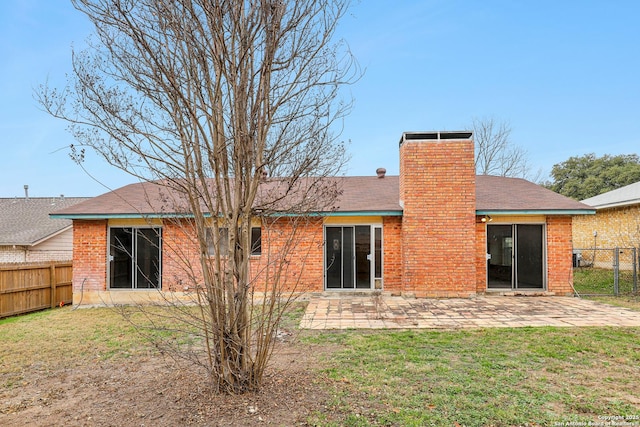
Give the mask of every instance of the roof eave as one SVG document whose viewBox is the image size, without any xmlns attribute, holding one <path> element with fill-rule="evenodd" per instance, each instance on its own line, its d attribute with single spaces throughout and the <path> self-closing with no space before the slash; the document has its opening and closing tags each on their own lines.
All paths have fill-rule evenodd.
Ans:
<svg viewBox="0 0 640 427">
<path fill-rule="evenodd" d="M 193 214 L 174 214 L 170 213 L 154 214 L 128 214 L 123 213 L 119 214 L 50 214 L 51 218 L 58 219 L 85 220 L 126 219 L 152 219 L 175 218 L 192 218 Z M 499 209 L 486 209 L 476 210 L 476 215 L 591 215 L 596 213 L 596 208 L 592 209 L 527 209 L 521 210 Z M 403 216 L 403 210 L 386 210 L 382 211 L 374 210 L 364 210 L 360 211 L 339 211 L 310 213 L 307 215 L 316 216 L 339 217 L 380 216 Z M 294 213 L 280 213 L 273 216 L 300 216 L 300 214 Z M 206 214 L 207 217 L 211 215 Z"/>
<path fill-rule="evenodd" d="M 122 219 L 153 219 L 176 218 L 193 218 L 193 214 L 186 214 L 164 213 L 161 214 L 119 213 L 117 214 L 50 214 L 51 219 L 89 220 Z M 307 215 L 314 216 L 334 216 L 338 217 L 351 216 L 403 216 L 403 210 L 363 210 L 361 211 L 337 211 L 323 212 L 307 213 Z M 288 217 L 300 216 L 300 213 L 283 213 L 274 213 L 273 216 L 290 216 Z M 211 215 L 205 214 L 206 218 Z"/>
<path fill-rule="evenodd" d="M 41 237 L 34 241 L 7 242 L 0 242 L 0 246 L 18 246 L 27 248 L 30 247 L 34 247 L 72 228 L 72 224 L 70 224 L 58 230 L 43 237 Z"/>
<path fill-rule="evenodd" d="M 338 211 L 316 212 L 309 212 L 304 214 L 305 216 L 320 217 L 355 217 L 378 216 L 403 216 L 403 210 L 363 210 L 361 211 Z M 277 212 L 269 215 L 276 217 L 295 217 L 302 216 L 302 214 L 293 212 Z"/>
<path fill-rule="evenodd" d="M 31 243 L 31 246 L 36 246 L 68 230 L 73 228 L 72 224 L 70 224 L 46 236 L 41 238 L 35 242 Z"/>
<path fill-rule="evenodd" d="M 596 213 L 595 209 L 526 209 L 520 210 L 498 209 L 484 209 L 482 210 L 476 210 L 476 215 L 591 215 Z"/>
<path fill-rule="evenodd" d="M 606 209 L 622 207 L 632 206 L 640 204 L 640 200 L 633 200 L 629 201 L 625 201 L 621 202 L 609 203 L 598 205 L 591 205 L 594 209 L 598 210 L 602 209 Z"/>
<path fill-rule="evenodd" d="M 120 219 L 151 219 L 174 218 L 193 218 L 193 214 L 160 213 L 151 213 L 147 214 L 143 213 L 134 213 L 100 214 L 85 214 L 80 213 L 76 214 L 50 214 L 51 219 L 89 220 Z M 210 215 L 206 214 L 204 215 L 207 217 Z"/>
<path fill-rule="evenodd" d="M 364 210 L 362 211 L 337 211 L 324 213 L 324 216 L 338 217 L 353 216 L 403 216 L 403 210 L 386 210 L 382 211 L 372 210 Z"/>
</svg>

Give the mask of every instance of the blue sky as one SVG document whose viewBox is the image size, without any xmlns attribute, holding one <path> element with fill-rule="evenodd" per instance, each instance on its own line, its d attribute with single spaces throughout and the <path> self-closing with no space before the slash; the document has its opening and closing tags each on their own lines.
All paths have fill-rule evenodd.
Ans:
<svg viewBox="0 0 640 427">
<path fill-rule="evenodd" d="M 345 120 L 342 137 L 350 142 L 349 175 L 373 175 L 377 167 L 384 166 L 390 174 L 398 174 L 398 141 L 403 131 L 467 129 L 473 118 L 491 117 L 511 123 L 513 142 L 526 150 L 533 168 L 547 174 L 553 165 L 573 156 L 594 152 L 599 155 L 640 153 L 640 24 L 640 1 L 455 0 L 397 1 L 361 0 L 341 22 L 340 32 L 366 72 L 361 80 L 347 89 L 355 101 L 355 108 Z M 23 184 L 29 184 L 31 196 L 93 196 L 134 181 L 93 156 L 84 164 L 96 180 L 71 161 L 65 148 L 74 141 L 66 131 L 66 124 L 41 112 L 33 96 L 33 89 L 46 81 L 60 87 L 71 68 L 71 46 L 81 46 L 91 31 L 90 23 L 65 0 L 2 0 L 0 10 L 0 197 L 23 196 Z"/>
</svg>

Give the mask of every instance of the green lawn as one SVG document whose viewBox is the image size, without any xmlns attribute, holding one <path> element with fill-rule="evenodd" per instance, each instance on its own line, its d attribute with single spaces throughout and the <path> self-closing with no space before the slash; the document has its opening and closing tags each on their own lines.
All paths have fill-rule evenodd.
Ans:
<svg viewBox="0 0 640 427">
<path fill-rule="evenodd" d="M 574 287 L 579 295 L 614 295 L 614 275 L 613 270 L 609 269 L 586 267 L 574 268 Z M 633 272 L 628 270 L 620 270 L 618 282 L 619 293 L 622 295 L 628 295 L 633 293 Z"/>
<path fill-rule="evenodd" d="M 551 328 L 547 327 L 442 331 L 415 330 L 407 331 L 298 331 L 296 349 L 307 354 L 302 360 L 320 359 L 319 363 L 309 362 L 309 369 L 316 372 L 317 381 L 307 387 L 324 391 L 318 395 L 329 396 L 319 409 L 308 414 L 307 423 L 321 426 L 354 426 L 377 425 L 402 426 L 482 426 L 551 425 L 572 422 L 598 422 L 607 416 L 640 417 L 640 328 Z M 0 390 L 10 395 L 19 394 L 25 373 L 37 366 L 42 372 L 84 367 L 88 369 L 101 360 L 144 359 L 157 354 L 118 313 L 107 309 L 85 309 L 72 311 L 69 307 L 0 320 Z M 293 328 L 302 314 L 302 307 L 296 306 L 291 314 L 285 317 L 285 327 Z M 640 310 L 640 299 L 627 298 L 608 301 Z"/>
<path fill-rule="evenodd" d="M 328 410 L 314 415 L 312 419 L 317 425 L 328 425 L 477 426 L 548 425 L 572 421 L 595 422 L 607 415 L 640 416 L 640 328 L 514 328 L 440 332 L 430 331 L 321 333 L 304 338 L 310 344 L 334 344 L 340 349 L 327 356 L 325 374 L 336 384 Z"/>
</svg>

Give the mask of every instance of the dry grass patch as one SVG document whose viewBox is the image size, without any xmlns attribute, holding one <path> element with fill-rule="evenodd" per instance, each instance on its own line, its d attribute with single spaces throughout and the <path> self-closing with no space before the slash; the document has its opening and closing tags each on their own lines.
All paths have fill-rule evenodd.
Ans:
<svg viewBox="0 0 640 427">
<path fill-rule="evenodd" d="M 179 425 L 294 425 L 305 421 L 309 413 L 322 410 L 322 404 L 329 396 L 317 375 L 310 368 L 316 365 L 315 352 L 299 345 L 294 331 L 282 330 L 262 391 L 238 396 L 221 396 L 211 394 L 202 371 L 159 354 L 144 336 L 117 312 L 109 309 L 86 309 L 74 310 L 68 308 L 50 310 L 0 321 L 0 425 L 9 426 L 89 425 L 94 426 L 135 425 L 174 426 Z M 292 327 L 302 313 L 299 308 L 286 318 L 283 327 Z M 166 339 L 167 330 L 158 332 Z"/>
<path fill-rule="evenodd" d="M 626 295 L 617 297 L 613 296 L 604 296 L 590 297 L 588 298 L 596 301 L 612 305 L 631 309 L 635 311 L 640 311 L 640 295 Z"/>
<path fill-rule="evenodd" d="M 293 425 L 348 426 L 385 425 L 396 426 L 449 425 L 474 426 L 551 425 L 555 423 L 599 421 L 599 416 L 640 416 L 640 328 L 527 328 L 444 331 L 300 331 L 295 329 L 305 307 L 297 306 L 285 318 L 263 390 L 239 396 L 218 396 L 210 394 L 201 371 L 163 357 L 120 314 L 108 309 L 57 309 L 0 321 L 0 426 L 35 425 L 151 425 L 158 426 L 191 425 Z"/>
</svg>

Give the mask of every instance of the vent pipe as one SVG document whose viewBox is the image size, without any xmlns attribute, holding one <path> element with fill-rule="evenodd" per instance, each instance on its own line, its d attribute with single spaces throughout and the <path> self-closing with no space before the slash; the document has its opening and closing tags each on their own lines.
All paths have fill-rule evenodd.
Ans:
<svg viewBox="0 0 640 427">
<path fill-rule="evenodd" d="M 28 185 L 24 185 L 25 199 L 29 199 L 29 195 L 28 193 L 29 187 Z"/>
</svg>

